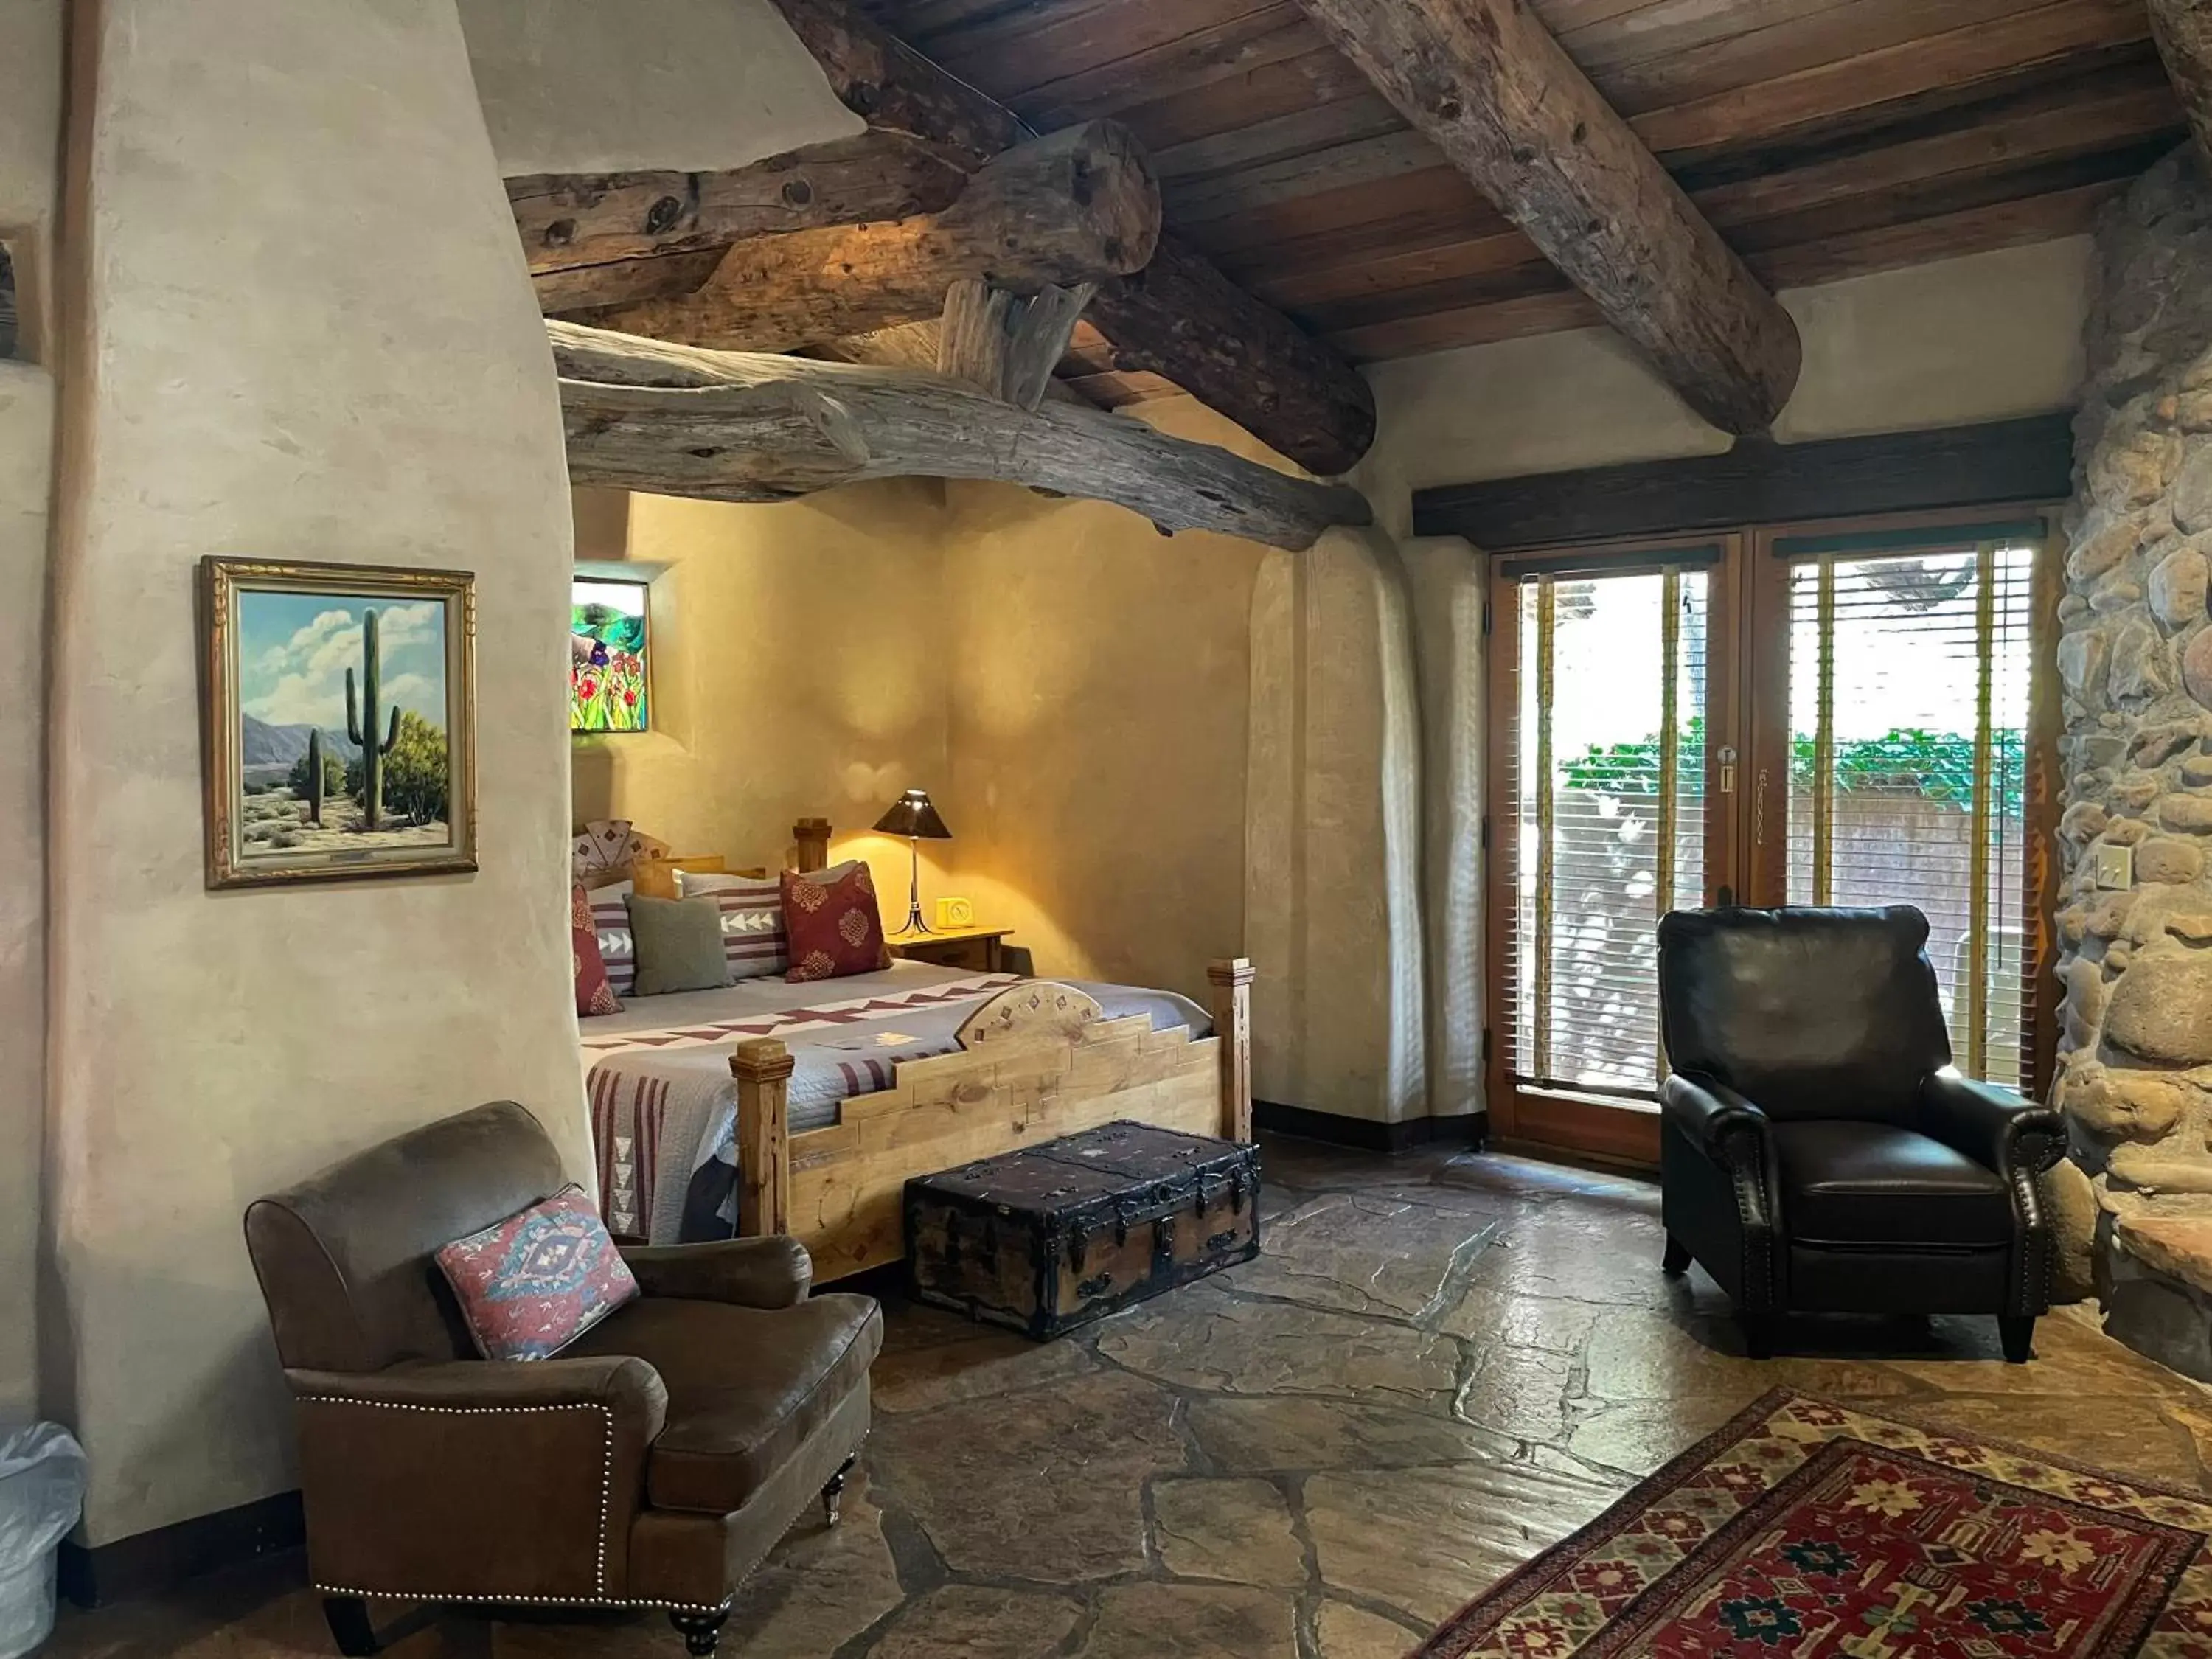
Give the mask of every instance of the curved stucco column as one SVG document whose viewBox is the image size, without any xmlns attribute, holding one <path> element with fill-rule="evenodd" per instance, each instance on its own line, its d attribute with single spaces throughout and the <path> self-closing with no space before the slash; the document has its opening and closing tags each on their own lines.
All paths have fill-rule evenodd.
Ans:
<svg viewBox="0 0 2212 1659">
<path fill-rule="evenodd" d="M 64 343 L 50 771 L 52 888 L 48 1217 L 60 1298 L 48 1351 L 49 1407 L 73 1419 L 92 1456 L 86 1534 L 96 1545 L 290 1486 L 289 1407 L 239 1230 L 243 1206 L 348 1152 L 494 1097 L 522 1100 L 551 1127 L 573 1171 L 589 1179 L 565 912 L 569 768 L 563 702 L 571 522 L 556 384 L 451 0 L 82 0 L 74 9 L 69 221 L 58 288 L 76 332 Z M 210 894 L 204 890 L 193 571 L 204 554 L 467 568 L 477 575 L 480 872 L 473 876 Z"/>
<path fill-rule="evenodd" d="M 1396 545 L 1382 531 L 1335 530 L 1303 555 L 1273 555 L 1261 569 L 1253 599 L 1251 728 L 1248 782 L 1245 941 L 1259 972 L 1254 988 L 1254 1092 L 1261 1100 L 1389 1123 L 1426 1114 L 1420 863 L 1420 742 L 1406 574 Z"/>
</svg>

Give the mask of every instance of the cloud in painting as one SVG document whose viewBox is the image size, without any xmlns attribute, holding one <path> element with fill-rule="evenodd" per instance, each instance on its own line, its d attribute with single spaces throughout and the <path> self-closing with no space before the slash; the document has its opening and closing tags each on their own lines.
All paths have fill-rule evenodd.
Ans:
<svg viewBox="0 0 2212 1659">
<path fill-rule="evenodd" d="M 434 602 L 383 605 L 349 598 L 249 592 L 240 599 L 241 704 L 246 713 L 273 725 L 311 725 L 339 731 L 344 727 L 344 672 L 362 665 L 361 614 L 368 608 L 378 611 L 382 696 L 386 705 L 410 708 L 442 728 L 447 720 L 442 605 Z"/>
</svg>

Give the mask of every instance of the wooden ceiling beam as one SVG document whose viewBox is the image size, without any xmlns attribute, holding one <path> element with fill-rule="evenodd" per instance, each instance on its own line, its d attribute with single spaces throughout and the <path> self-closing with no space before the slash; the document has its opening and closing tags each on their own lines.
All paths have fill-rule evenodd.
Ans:
<svg viewBox="0 0 2212 1659">
<path fill-rule="evenodd" d="M 890 222 L 787 233 L 734 243 L 696 293 L 595 312 L 580 319 L 602 327 L 699 346 L 757 351 L 785 350 L 938 315 L 949 286 L 964 277 L 987 278 L 998 286 L 1030 293 L 1048 285 L 1083 283 L 1139 270 L 1152 258 L 1160 234 L 1160 195 L 1146 156 L 1125 129 L 1099 121 L 1030 140 L 993 158 L 973 174 L 951 205 L 936 213 Z"/>
<path fill-rule="evenodd" d="M 1765 430 L 1794 390 L 1802 355 L 1794 323 L 1528 10 L 1512 0 L 1300 0 L 1309 14 L 1406 117 L 1436 143 L 1649 358 L 1690 406 L 1722 429 L 1741 434 Z"/>
<path fill-rule="evenodd" d="M 1162 374 L 1283 454 L 1318 474 L 1347 471 L 1372 445 L 1375 426 L 1373 398 L 1365 381 L 1333 350 L 1220 275 L 1202 256 L 1164 235 L 1150 266 L 1137 276 L 1102 281 L 1088 314 L 1116 349 L 1113 373 Z M 865 66 L 878 65 L 897 83 L 899 115 L 908 125 L 939 119 L 939 153 L 965 155 L 975 167 L 1015 141 L 1021 125 L 1010 111 L 890 38 L 848 0 L 773 0 L 848 103 L 873 124 L 885 100 Z"/>
<path fill-rule="evenodd" d="M 1137 421 L 1079 406 L 1048 402 L 1032 412 L 939 374 L 763 354 L 716 352 L 547 321 L 559 375 L 571 479 L 575 483 L 717 501 L 781 501 L 864 479 L 913 476 L 997 480 L 1123 506 L 1144 515 L 1164 532 L 1201 528 L 1295 550 L 1308 547 L 1329 526 L 1370 523 L 1369 503 L 1356 489 L 1296 477 L 1211 446 L 1175 439 Z"/>
<path fill-rule="evenodd" d="M 2212 163 L 2212 0 L 2148 0 L 2148 16 L 2154 38 L 2196 138 L 2202 158 Z"/>
<path fill-rule="evenodd" d="M 961 193 L 968 172 L 897 133 L 872 131 L 774 156 L 744 167 L 715 172 L 649 171 L 596 174 L 543 174 L 509 178 L 505 184 L 543 310 L 555 312 L 690 292 L 711 271 L 721 248 L 748 237 L 897 218 L 945 209 Z"/>
</svg>

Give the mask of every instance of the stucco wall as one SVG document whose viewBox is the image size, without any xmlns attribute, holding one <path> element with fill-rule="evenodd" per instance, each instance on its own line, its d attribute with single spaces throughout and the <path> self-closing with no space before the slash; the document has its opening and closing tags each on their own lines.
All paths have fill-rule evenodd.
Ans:
<svg viewBox="0 0 2212 1659">
<path fill-rule="evenodd" d="M 65 1336 L 47 1355 L 55 1394 L 92 1454 L 87 1539 L 94 1545 L 289 1486 L 289 1411 L 238 1221 L 249 1200 L 396 1132 L 494 1097 L 520 1099 L 550 1124 L 574 1170 L 588 1170 L 565 925 L 568 752 L 562 705 L 570 519 L 554 380 L 449 0 L 79 0 L 71 112 L 73 218 L 56 597 L 52 794 L 52 1213 Z M 476 876 L 209 895 L 203 890 L 193 567 L 210 553 L 466 567 L 477 573 L 481 871 Z"/>
<path fill-rule="evenodd" d="M 910 873 L 906 846 L 860 835 L 906 787 L 947 790 L 946 719 L 949 659 L 939 627 L 943 493 L 933 480 L 901 480 L 855 485 L 792 502 L 753 506 L 631 495 L 578 490 L 578 558 L 595 562 L 628 561 L 651 577 L 652 731 L 574 738 L 574 814 L 578 822 L 622 816 L 684 854 L 723 854 L 735 865 L 780 866 L 795 817 L 830 818 L 839 855 L 867 855 L 878 874 L 889 922 Z M 924 848 L 925 865 L 934 870 L 943 848 Z"/>
<path fill-rule="evenodd" d="M 1254 581 L 1266 550 L 1243 539 L 1189 531 L 1165 538 L 1136 514 L 1097 502 L 1054 501 L 1009 485 L 956 484 L 948 489 L 944 641 L 950 659 L 952 843 L 959 887 L 975 898 L 979 917 L 1014 927 L 1041 972 L 1164 986 L 1206 1000 L 1206 962 L 1243 949 L 1249 619 Z M 1255 441 L 1189 398 L 1142 405 L 1141 416 L 1175 435 L 1263 456 Z"/>
<path fill-rule="evenodd" d="M 45 1018 L 43 800 L 46 550 L 54 398 L 51 377 L 30 361 L 0 362 L 0 585 L 17 610 L 14 644 L 0 659 L 0 704 L 9 714 L 0 725 L 0 816 L 15 830 L 11 856 L 0 866 L 0 1420 L 27 1414 L 36 1407 Z M 0 234 L 12 248 L 23 316 L 16 354 L 26 360 L 44 357 L 40 300 L 55 205 L 63 66 L 60 0 L 19 0 L 0 10 Z"/>
<path fill-rule="evenodd" d="M 704 170 L 741 167 L 772 154 L 860 133 L 866 124 L 837 101 L 821 70 L 769 0 L 459 0 L 460 14 L 493 146 L 504 174 L 639 169 Z"/>
</svg>

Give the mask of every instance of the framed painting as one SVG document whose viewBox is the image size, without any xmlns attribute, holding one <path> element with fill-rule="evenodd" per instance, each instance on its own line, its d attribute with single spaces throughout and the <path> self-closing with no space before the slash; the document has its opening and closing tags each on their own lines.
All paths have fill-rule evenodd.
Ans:
<svg viewBox="0 0 2212 1659">
<path fill-rule="evenodd" d="M 648 586 L 641 581 L 578 578 L 573 581 L 572 598 L 570 714 L 572 732 L 635 732 L 650 729 L 649 680 Z"/>
<path fill-rule="evenodd" d="M 201 562 L 202 701 L 207 883 L 212 888 L 475 871 L 477 867 L 473 573 L 325 563 L 273 563 L 209 556 Z"/>
</svg>

